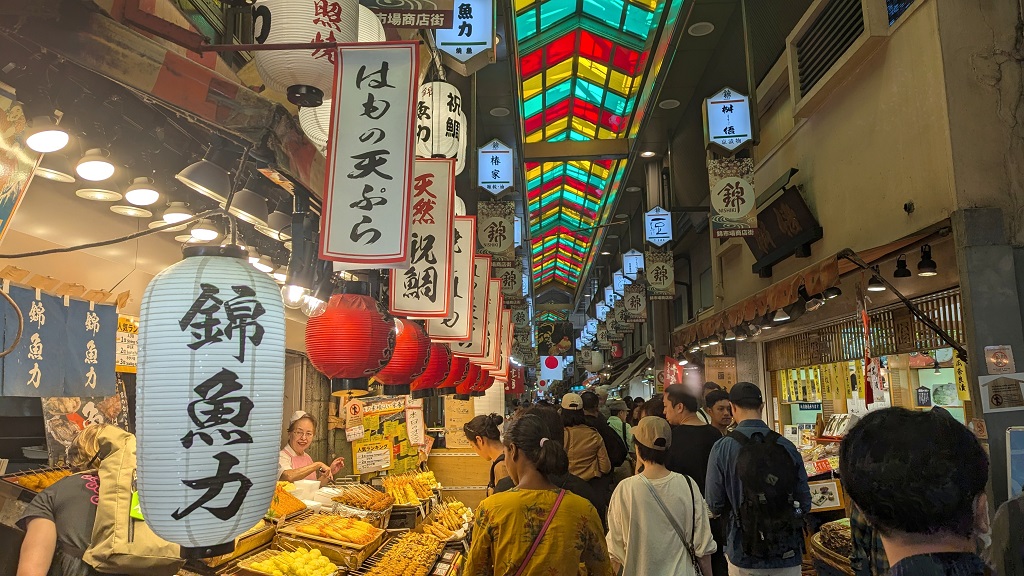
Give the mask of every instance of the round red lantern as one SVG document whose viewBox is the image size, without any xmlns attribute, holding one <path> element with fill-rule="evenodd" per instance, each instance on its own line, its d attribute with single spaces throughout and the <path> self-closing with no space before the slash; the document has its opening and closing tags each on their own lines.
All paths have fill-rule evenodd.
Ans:
<svg viewBox="0 0 1024 576">
<path fill-rule="evenodd" d="M 453 355 L 449 372 L 447 378 L 437 386 L 437 395 L 441 396 L 455 394 L 458 383 L 465 379 L 471 364 L 467 358 Z"/>
<path fill-rule="evenodd" d="M 430 397 L 436 395 L 437 388 L 449 375 L 452 356 L 449 345 L 433 343 L 430 347 L 429 359 L 425 371 L 410 384 L 410 394 L 415 399 Z"/>
<path fill-rule="evenodd" d="M 396 332 L 394 350 L 389 363 L 373 377 L 384 385 L 384 395 L 398 396 L 410 394 L 410 384 L 427 369 L 430 351 L 430 340 L 426 333 L 418 323 L 407 319 L 395 318 Z"/>
<path fill-rule="evenodd" d="M 471 393 L 471 396 L 476 397 L 480 397 L 485 395 L 487 390 L 494 384 L 496 380 L 494 375 L 487 373 L 481 380 Z"/>
<path fill-rule="evenodd" d="M 332 295 L 324 315 L 308 318 L 305 339 L 309 359 L 316 369 L 331 379 L 331 394 L 338 396 L 360 396 L 368 394 L 369 386 L 368 378 L 383 369 L 391 358 L 395 345 L 395 326 L 393 318 L 378 302 L 369 296 L 369 284 L 364 282 L 348 282 L 345 293 Z"/>
<path fill-rule="evenodd" d="M 476 364 L 471 364 L 471 365 L 466 377 L 458 383 L 455 396 L 456 399 L 465 400 L 469 399 L 473 388 L 485 372 Z"/>
</svg>

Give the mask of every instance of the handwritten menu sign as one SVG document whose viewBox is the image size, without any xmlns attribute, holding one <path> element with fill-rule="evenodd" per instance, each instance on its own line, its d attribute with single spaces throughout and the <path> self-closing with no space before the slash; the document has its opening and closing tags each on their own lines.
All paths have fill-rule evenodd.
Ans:
<svg viewBox="0 0 1024 576">
<path fill-rule="evenodd" d="M 446 396 L 444 401 L 446 442 L 446 447 L 450 449 L 467 449 L 471 447 L 463 431 L 464 425 L 472 419 L 474 414 L 474 399 L 464 400 L 457 400 L 450 396 Z"/>
<path fill-rule="evenodd" d="M 126 316 L 119 316 L 116 337 L 116 371 L 123 372 L 135 373 L 137 365 L 138 345 L 138 333 L 139 327 L 136 319 Z"/>
<path fill-rule="evenodd" d="M 352 445 L 354 457 L 354 473 L 360 474 L 388 469 L 392 468 L 392 455 L 393 447 L 389 439 L 377 436 L 354 441 Z"/>
</svg>

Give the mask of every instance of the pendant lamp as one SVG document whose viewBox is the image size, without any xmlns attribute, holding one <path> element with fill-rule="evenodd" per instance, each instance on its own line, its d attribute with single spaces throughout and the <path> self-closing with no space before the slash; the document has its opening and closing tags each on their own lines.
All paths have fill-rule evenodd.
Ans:
<svg viewBox="0 0 1024 576">
<path fill-rule="evenodd" d="M 585 367 L 588 372 L 597 373 L 604 367 L 605 359 L 602 351 L 598 350 L 593 350 L 590 363 Z"/>
<path fill-rule="evenodd" d="M 430 345 L 430 351 L 427 366 L 424 372 L 410 384 L 410 395 L 415 399 L 431 397 L 436 395 L 438 386 L 448 377 L 452 359 L 452 355 L 449 345 L 435 343 Z"/>
<path fill-rule="evenodd" d="M 257 0 L 254 5 L 253 24 L 256 42 L 262 44 L 326 42 L 351 43 L 357 41 L 359 15 L 358 0 L 332 0 L 325 2 L 310 0 Z M 267 87 L 286 94 L 289 101 L 298 106 L 318 106 L 331 97 L 335 68 L 334 58 L 336 53 L 334 49 L 268 50 L 254 52 L 254 58 L 256 69 Z"/>
<path fill-rule="evenodd" d="M 281 431 L 280 413 L 284 389 L 285 330 L 284 311 L 275 282 L 246 263 L 244 251 L 236 246 L 194 246 L 184 249 L 185 258 L 158 274 L 148 285 L 142 298 L 139 342 L 137 460 L 139 497 L 147 525 L 161 538 L 181 545 L 184 557 L 203 557 L 233 551 L 235 538 L 257 523 L 269 508 L 278 476 L 276 461 Z"/>
<path fill-rule="evenodd" d="M 423 328 L 415 322 L 407 319 L 395 318 L 396 331 L 394 351 L 388 364 L 373 378 L 382 383 L 384 388 L 384 395 L 391 396 L 398 396 L 411 394 L 411 382 L 424 373 L 427 367 L 430 353 L 430 340 Z"/>
<path fill-rule="evenodd" d="M 362 396 L 368 394 L 369 386 L 368 378 L 383 369 L 391 358 L 395 345 L 395 328 L 393 319 L 379 303 L 369 296 L 369 284 L 364 282 L 349 282 L 346 286 L 346 293 L 333 295 L 323 315 L 309 318 L 306 328 L 305 341 L 310 362 L 322 373 L 331 379 L 331 394 L 337 396 Z"/>
<path fill-rule="evenodd" d="M 469 359 L 458 356 L 453 356 L 449 370 L 449 373 L 445 380 L 438 385 L 436 395 L 441 396 L 455 394 L 458 383 L 466 378 L 471 366 Z"/>
<path fill-rule="evenodd" d="M 458 383 L 454 397 L 455 399 L 466 400 L 470 398 L 472 390 L 483 374 L 483 371 L 478 364 L 470 364 L 470 367 L 465 378 Z"/>
</svg>

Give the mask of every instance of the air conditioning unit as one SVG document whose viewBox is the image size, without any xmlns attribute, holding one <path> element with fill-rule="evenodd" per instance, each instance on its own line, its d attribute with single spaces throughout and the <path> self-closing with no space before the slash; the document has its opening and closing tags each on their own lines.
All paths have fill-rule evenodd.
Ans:
<svg viewBox="0 0 1024 576">
<path fill-rule="evenodd" d="M 808 117 L 888 38 L 890 28 L 889 13 L 886 0 L 816 0 L 801 19 L 787 39 L 787 56 L 789 68 L 791 94 L 796 118 Z"/>
</svg>

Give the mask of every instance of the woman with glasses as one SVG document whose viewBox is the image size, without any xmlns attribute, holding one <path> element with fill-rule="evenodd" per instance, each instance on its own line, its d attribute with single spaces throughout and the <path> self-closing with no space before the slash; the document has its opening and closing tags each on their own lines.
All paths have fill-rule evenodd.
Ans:
<svg viewBox="0 0 1024 576">
<path fill-rule="evenodd" d="M 279 479 L 284 481 L 293 482 L 300 480 L 319 480 L 322 486 L 328 483 L 334 475 L 341 470 L 345 463 L 344 459 L 340 457 L 335 459 L 329 466 L 321 462 L 315 462 L 306 452 L 313 440 L 317 424 L 313 417 L 302 411 L 297 411 L 290 417 L 290 424 L 288 428 L 289 438 L 288 442 L 279 453 Z"/>
</svg>

